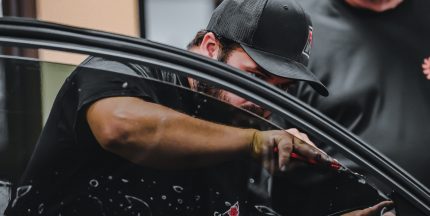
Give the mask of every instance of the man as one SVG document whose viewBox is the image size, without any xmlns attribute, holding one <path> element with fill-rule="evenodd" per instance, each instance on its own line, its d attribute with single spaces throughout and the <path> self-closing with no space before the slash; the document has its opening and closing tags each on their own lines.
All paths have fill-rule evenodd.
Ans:
<svg viewBox="0 0 430 216">
<path fill-rule="evenodd" d="M 187 104 L 178 99 L 181 95 L 167 86 L 148 79 L 140 79 L 125 74 L 139 73 L 144 77 L 157 77 L 176 84 L 196 88 L 203 88 L 225 101 L 267 117 L 270 113 L 238 96 L 226 91 L 206 87 L 192 79 L 184 79 L 174 74 L 160 73 L 138 65 L 117 62 L 99 58 L 90 58 L 82 64 L 88 68 L 77 69 L 67 80 L 57 98 L 47 124 L 42 134 L 16 198 L 9 205 L 6 215 L 36 213 L 43 214 L 110 215 L 212 215 L 229 203 L 236 214 L 248 215 L 256 214 L 254 206 L 259 200 L 249 200 L 243 183 L 244 167 L 252 160 L 258 160 L 278 149 L 278 159 L 266 169 L 284 171 L 293 150 L 305 157 L 325 163 L 334 162 L 331 158 L 313 145 L 306 135 L 294 129 L 263 131 L 226 126 L 195 118 L 164 106 L 166 97 L 173 98 L 175 107 L 186 110 Z M 297 3 L 286 0 L 250 1 L 238 1 L 226 0 L 214 13 L 205 33 L 201 32 L 190 45 L 191 51 L 226 63 L 263 79 L 272 84 L 285 88 L 295 80 L 305 80 L 323 95 L 329 94 L 325 88 L 305 66 L 309 57 L 312 29 L 309 20 Z M 236 173 L 224 182 L 228 186 L 209 180 L 209 170 L 226 164 L 235 166 Z M 119 71 L 124 74 L 95 71 L 90 68 L 102 68 Z"/>
<path fill-rule="evenodd" d="M 302 5 L 314 18 L 315 34 L 313 57 L 309 65 L 310 69 L 322 80 L 327 83 L 331 93 L 330 97 L 324 98 L 313 94 L 311 88 L 299 88 L 298 97 L 319 110 L 356 134 L 396 163 L 426 186 L 430 187 L 430 177 L 424 164 L 430 163 L 430 159 L 427 154 L 430 137 L 430 127 L 421 127 L 420 122 L 430 122 L 429 112 L 430 108 L 430 84 L 427 79 L 428 64 L 426 60 L 430 54 L 430 45 L 427 41 L 430 36 L 430 29 L 427 23 L 430 19 L 430 15 L 426 11 L 430 6 L 430 2 L 417 0 L 400 1 L 396 0 L 383 1 L 361 0 L 338 0 L 332 1 L 302 0 Z M 388 10 L 377 10 L 377 8 L 385 8 Z"/>
</svg>

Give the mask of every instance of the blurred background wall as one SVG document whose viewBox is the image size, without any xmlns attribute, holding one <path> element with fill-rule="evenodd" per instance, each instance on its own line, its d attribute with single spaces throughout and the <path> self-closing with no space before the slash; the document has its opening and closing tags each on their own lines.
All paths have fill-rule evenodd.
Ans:
<svg viewBox="0 0 430 216">
<path fill-rule="evenodd" d="M 136 37 L 140 37 L 181 48 L 185 48 L 196 32 L 205 27 L 215 6 L 221 1 L 219 0 L 121 0 L 40 0 L 3 0 L 4 16 L 14 16 L 35 18 L 40 20 L 73 26 L 93 29 Z M 40 89 L 40 108 L 42 122 L 45 122 L 55 95 L 68 73 L 46 65 L 42 64 L 43 69 L 41 74 L 31 80 L 40 80 L 40 84 L 34 87 Z M 15 55 L 39 58 L 40 60 L 68 64 L 77 65 L 85 59 L 85 55 L 46 50 L 38 50 L 37 52 L 27 53 L 23 50 L 15 50 Z"/>
</svg>

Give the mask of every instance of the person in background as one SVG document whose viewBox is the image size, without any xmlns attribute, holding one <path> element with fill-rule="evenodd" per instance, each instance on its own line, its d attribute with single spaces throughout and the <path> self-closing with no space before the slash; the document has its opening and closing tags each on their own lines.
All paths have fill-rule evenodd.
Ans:
<svg viewBox="0 0 430 216">
<path fill-rule="evenodd" d="M 430 121 L 430 84 L 426 78 L 429 74 L 428 59 L 430 52 L 430 43 L 427 42 L 430 37 L 430 28 L 428 24 L 430 15 L 427 11 L 430 6 L 430 1 L 410 0 L 405 1 L 397 0 L 334 0 L 330 1 L 304 0 L 300 4 L 309 12 L 314 22 L 314 47 L 309 67 L 327 86 L 331 93 L 330 97 L 324 98 L 312 93 L 308 87 L 300 86 L 295 93 L 299 98 L 322 112 L 361 137 L 365 141 L 390 158 L 428 187 L 430 186 L 430 178 L 424 165 L 430 163 L 430 159 L 427 154 L 430 137 L 430 128 L 422 125 Z"/>
</svg>

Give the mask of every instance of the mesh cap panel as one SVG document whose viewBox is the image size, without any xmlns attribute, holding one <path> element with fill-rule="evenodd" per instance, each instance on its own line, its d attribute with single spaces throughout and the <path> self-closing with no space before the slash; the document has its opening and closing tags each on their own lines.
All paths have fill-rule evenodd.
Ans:
<svg viewBox="0 0 430 216">
<path fill-rule="evenodd" d="M 216 9 L 213 13 L 212 17 L 206 29 L 234 41 L 246 44 L 252 44 L 252 39 L 260 16 L 266 4 L 267 0 L 256 1 L 238 0 L 233 0 L 229 1 L 223 1 Z"/>
</svg>

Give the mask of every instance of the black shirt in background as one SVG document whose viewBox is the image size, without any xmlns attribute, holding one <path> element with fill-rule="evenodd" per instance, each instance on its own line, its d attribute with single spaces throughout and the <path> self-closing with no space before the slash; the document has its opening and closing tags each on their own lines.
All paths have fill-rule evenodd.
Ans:
<svg viewBox="0 0 430 216">
<path fill-rule="evenodd" d="M 377 13 L 353 8 L 349 6 L 342 0 L 301 0 L 300 2 L 304 8 L 311 16 L 314 28 L 314 44 L 311 55 L 310 68 L 329 88 L 330 96 L 326 98 L 318 96 L 312 89 L 303 85 L 298 90 L 298 97 L 316 108 L 355 133 L 409 172 L 428 187 L 430 186 L 430 176 L 425 165 L 430 163 L 428 155 L 430 139 L 430 81 L 424 77 L 421 66 L 423 59 L 430 56 L 430 14 L 428 10 L 430 6 L 430 1 L 414 0 L 404 1 L 397 9 L 382 13 Z"/>
</svg>

